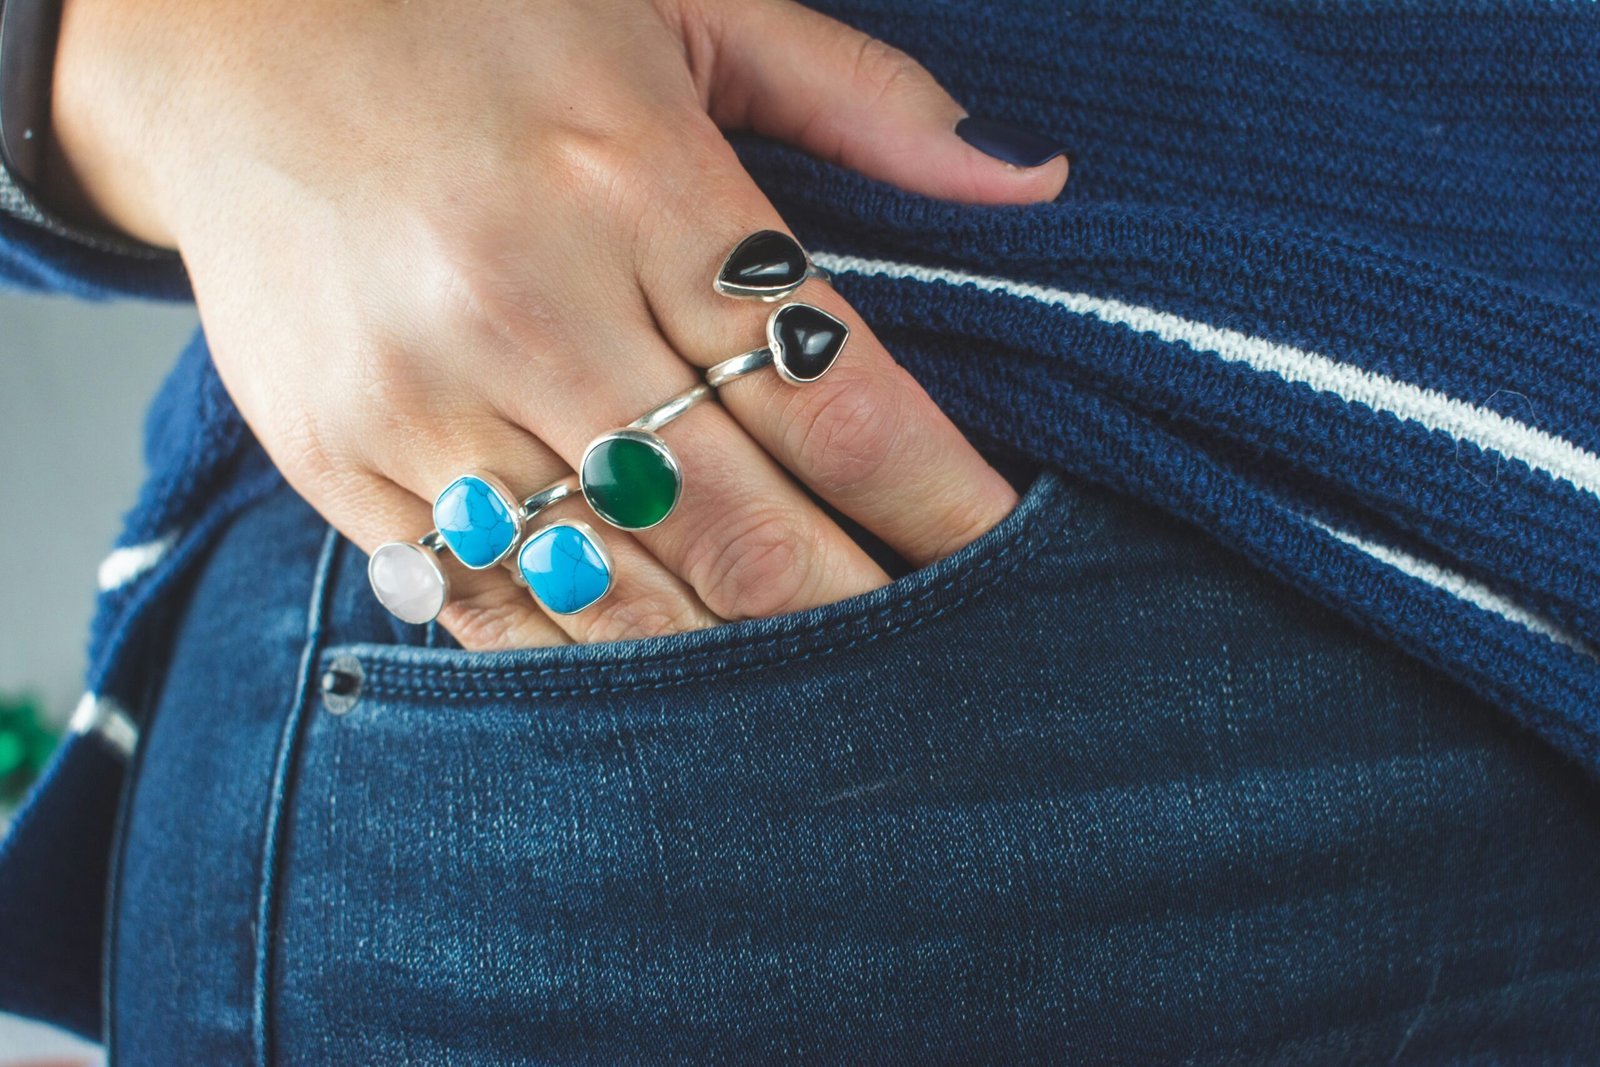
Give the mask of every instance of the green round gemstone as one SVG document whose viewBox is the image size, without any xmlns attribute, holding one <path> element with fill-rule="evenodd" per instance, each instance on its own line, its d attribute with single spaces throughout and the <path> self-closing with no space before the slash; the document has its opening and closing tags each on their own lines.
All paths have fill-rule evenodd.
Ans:
<svg viewBox="0 0 1600 1067">
<path fill-rule="evenodd" d="M 595 512 L 608 523 L 624 529 L 644 529 L 662 522 L 675 507 L 681 490 L 681 479 L 669 449 L 658 437 L 641 431 L 620 431 L 596 441 L 585 454 L 580 474 L 584 495 Z"/>
</svg>

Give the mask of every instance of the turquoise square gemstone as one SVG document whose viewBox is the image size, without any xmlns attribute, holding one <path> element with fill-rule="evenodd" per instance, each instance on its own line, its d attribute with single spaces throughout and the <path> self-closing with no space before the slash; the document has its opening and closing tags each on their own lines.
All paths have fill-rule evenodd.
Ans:
<svg viewBox="0 0 1600 1067">
<path fill-rule="evenodd" d="M 452 482 L 438 497 L 434 506 L 434 522 L 445 544 L 465 566 L 475 569 L 489 568 L 507 555 L 514 545 L 520 533 L 518 505 L 507 498 L 497 486 L 477 475 L 465 475 Z"/>
<path fill-rule="evenodd" d="M 592 533 L 579 524 L 562 523 L 545 528 L 528 539 L 519 552 L 518 566 L 532 593 L 550 610 L 558 614 L 575 614 L 598 602 L 611 589 L 613 574 L 607 554 Z"/>
</svg>

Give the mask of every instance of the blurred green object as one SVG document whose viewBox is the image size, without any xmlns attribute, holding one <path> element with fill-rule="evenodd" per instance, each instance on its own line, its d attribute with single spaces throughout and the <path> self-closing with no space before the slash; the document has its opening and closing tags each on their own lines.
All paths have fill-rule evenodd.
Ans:
<svg viewBox="0 0 1600 1067">
<path fill-rule="evenodd" d="M 14 698 L 0 697 L 0 811 L 9 811 L 19 803 L 46 763 L 60 740 L 60 736 L 44 724 L 41 708 L 37 702 L 27 697 Z"/>
</svg>

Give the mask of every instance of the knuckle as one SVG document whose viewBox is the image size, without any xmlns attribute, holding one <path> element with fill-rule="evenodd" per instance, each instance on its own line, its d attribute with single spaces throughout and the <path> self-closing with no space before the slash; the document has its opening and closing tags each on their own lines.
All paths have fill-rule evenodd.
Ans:
<svg viewBox="0 0 1600 1067">
<path fill-rule="evenodd" d="M 639 146 L 645 133 L 635 137 L 627 123 L 619 123 L 616 128 L 593 130 L 569 126 L 549 132 L 537 149 L 540 180 L 546 194 L 574 198 L 594 208 L 619 210 L 631 197 L 631 191 L 643 170 L 638 166 Z"/>
<path fill-rule="evenodd" d="M 290 412 L 284 414 L 275 429 L 275 448 L 283 457 L 282 462 L 305 474 L 316 476 L 329 474 L 337 470 L 338 465 L 330 450 L 323 431 L 314 418 L 303 412 Z"/>
<path fill-rule="evenodd" d="M 810 582 L 804 565 L 811 554 L 805 549 L 811 539 L 797 516 L 764 504 L 734 510 L 704 543 L 697 558 L 691 559 L 688 570 L 707 607 L 724 618 L 762 617 L 792 611 L 799 606 Z"/>
<path fill-rule="evenodd" d="M 539 276 L 527 249 L 514 246 L 501 234 L 463 226 L 446 240 L 443 283 L 437 290 L 445 304 L 444 317 L 454 335 L 519 348 L 535 346 L 559 331 L 561 319 L 548 295 L 535 281 Z"/>
<path fill-rule="evenodd" d="M 359 342 L 352 348 L 348 373 L 353 379 L 346 394 L 360 398 L 365 410 L 374 411 L 385 418 L 415 405 L 420 398 L 416 372 L 416 361 L 412 353 L 403 345 L 382 340 L 371 339 Z"/>
<path fill-rule="evenodd" d="M 518 598 L 498 597 L 458 601 L 447 604 L 439 617 L 440 623 L 455 636 L 466 651 L 490 651 L 516 647 L 518 635 L 529 611 Z"/>
<path fill-rule="evenodd" d="M 278 412 L 263 440 L 274 460 L 293 481 L 307 483 L 337 483 L 360 465 L 347 447 L 336 443 L 319 417 L 308 410 L 289 407 Z"/>
<path fill-rule="evenodd" d="M 914 81 L 921 75 L 923 68 L 915 59 L 905 52 L 876 38 L 867 36 L 860 42 L 853 66 L 853 82 L 858 91 L 869 101 L 876 103 L 903 86 Z"/>
<path fill-rule="evenodd" d="M 804 405 L 788 423 L 792 449 L 815 484 L 822 492 L 847 494 L 852 490 L 874 481 L 883 470 L 899 437 L 902 415 L 899 405 L 884 401 L 881 391 L 857 381 L 842 378 L 819 381 L 797 397 Z"/>
<path fill-rule="evenodd" d="M 587 623 L 583 637 L 586 642 L 621 641 L 674 634 L 700 628 L 702 624 L 688 603 L 679 595 L 651 592 L 616 598 L 605 604 L 593 619 Z"/>
</svg>

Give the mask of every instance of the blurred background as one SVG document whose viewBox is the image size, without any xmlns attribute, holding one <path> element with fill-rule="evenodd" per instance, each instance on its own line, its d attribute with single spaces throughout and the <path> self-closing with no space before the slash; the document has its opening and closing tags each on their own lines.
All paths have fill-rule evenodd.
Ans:
<svg viewBox="0 0 1600 1067">
<path fill-rule="evenodd" d="M 9 524 L 16 535 L 26 531 L 26 550 L 8 553 L 9 565 L 0 571 L 0 834 L 4 833 L 16 795 L 67 720 L 81 691 L 84 641 L 96 591 L 96 571 L 135 496 L 143 471 L 141 439 L 143 409 L 197 323 L 193 306 L 88 303 L 0 293 L 0 490 Z M 0 1066 L 102 1062 L 98 1050 L 52 1030 L 0 1014 Z"/>
</svg>

